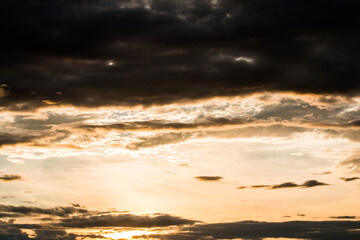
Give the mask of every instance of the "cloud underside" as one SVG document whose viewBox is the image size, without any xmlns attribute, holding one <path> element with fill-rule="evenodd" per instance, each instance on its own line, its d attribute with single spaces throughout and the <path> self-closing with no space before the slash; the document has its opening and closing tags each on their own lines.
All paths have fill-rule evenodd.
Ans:
<svg viewBox="0 0 360 240">
<path fill-rule="evenodd" d="M 275 238 L 282 238 L 331 240 L 340 239 L 356 239 L 360 237 L 359 233 L 360 221 L 303 221 L 281 222 L 263 222 L 249 221 L 208 224 L 192 220 L 166 214 L 142 215 L 136 215 L 128 213 L 120 213 L 116 211 L 106 211 L 90 210 L 83 208 L 76 204 L 71 205 L 73 206 L 65 207 L 46 208 L 4 205 L 0 205 L 0 210 L 6 220 L 0 220 L 0 238 L 6 240 L 12 239 L 21 240 L 33 239 L 38 240 L 50 239 L 55 240 L 74 240 L 78 238 L 103 238 L 101 230 L 107 229 L 122 228 L 118 231 L 129 229 L 156 229 L 169 230 L 162 234 L 155 234 L 151 233 L 147 236 L 137 236 L 133 238 L 145 238 L 174 240 L 181 239 L 185 240 L 212 239 L 250 239 Z M 17 224 L 15 219 L 10 216 L 12 214 L 20 214 L 15 218 L 32 217 L 34 221 L 30 224 L 25 223 Z M 87 229 L 92 231 L 84 232 L 80 235 L 77 233 L 71 233 L 71 229 Z M 336 216 L 330 218 L 345 219 L 355 219 L 355 216 Z M 31 237 L 22 230 L 29 229 L 34 231 L 35 235 Z M 41 216 L 51 216 L 46 222 L 39 222 Z"/>
<path fill-rule="evenodd" d="M 0 205 L 0 238 L 6 240 L 10 239 L 14 240 L 27 239 L 31 239 L 42 240 L 46 239 L 59 240 L 73 240 L 77 237 L 86 238 L 84 237 L 93 238 L 91 237 L 104 238 L 101 234 L 97 235 L 92 233 L 81 235 L 77 235 L 67 232 L 67 229 L 101 229 L 126 228 L 130 229 L 153 228 L 165 228 L 173 226 L 178 226 L 192 225 L 199 222 L 197 221 L 183 218 L 166 214 L 138 215 L 127 213 L 123 213 L 116 211 L 107 211 L 91 210 L 81 207 L 77 204 L 72 204 L 72 206 L 48 208 L 22 206 L 4 205 Z M 34 230 L 36 237 L 32 238 L 20 229 L 30 229 Z M 21 218 L 32 219 L 32 224 L 27 223 L 17 224 L 16 220 Z"/>
<path fill-rule="evenodd" d="M 355 50 L 360 39 L 356 31 L 359 20 L 358 10 L 360 5 L 357 1 L 323 1 L 315 2 L 295 0 L 290 2 L 279 0 L 271 1 L 259 0 L 251 2 L 226 0 L 215 3 L 208 1 L 169 1 L 151 0 L 146 4 L 142 1 L 106 1 L 94 0 L 85 2 L 79 1 L 17 1 L 0 1 L 0 20 L 7 23 L 2 32 L 0 66 L 0 95 L 3 107 L 11 109 L 29 109 L 50 104 L 67 104 L 92 107 L 110 105 L 150 105 L 209 98 L 217 96 L 232 96 L 264 91 L 293 91 L 303 93 L 336 94 L 350 96 L 359 94 L 360 89 L 359 80 L 358 55 Z"/>
<path fill-rule="evenodd" d="M 156 235 L 150 236 L 158 239 L 177 240 L 214 239 L 251 239 L 255 240 L 266 238 L 282 238 L 301 239 L 324 240 L 334 240 L 343 239 L 345 240 L 356 239 L 360 237 L 360 232 L 355 230 L 360 228 L 360 221 L 320 221 L 316 222 L 310 221 L 304 221 L 282 222 L 278 223 L 266 222 L 244 221 L 245 222 L 223 223 L 199 225 L 182 229 L 184 231 L 176 234 L 162 235 Z"/>
</svg>

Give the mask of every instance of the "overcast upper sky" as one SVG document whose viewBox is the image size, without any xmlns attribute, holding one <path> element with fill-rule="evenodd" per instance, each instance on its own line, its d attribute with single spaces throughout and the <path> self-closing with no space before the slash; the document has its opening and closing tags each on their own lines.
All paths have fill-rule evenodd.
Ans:
<svg viewBox="0 0 360 240">
<path fill-rule="evenodd" d="M 2 0 L 0 7 L 0 240 L 89 240 L 93 239 L 212 240 L 246 239 L 345 240 L 360 239 L 360 59 L 359 42 L 360 2 L 350 0 L 114 0 Z"/>
</svg>

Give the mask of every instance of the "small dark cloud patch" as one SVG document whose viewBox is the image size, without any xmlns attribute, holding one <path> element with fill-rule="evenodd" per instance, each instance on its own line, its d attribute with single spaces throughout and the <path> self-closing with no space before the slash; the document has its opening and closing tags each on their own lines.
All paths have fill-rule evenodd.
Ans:
<svg viewBox="0 0 360 240">
<path fill-rule="evenodd" d="M 352 177 L 350 178 L 340 178 L 340 179 L 345 181 L 346 182 L 357 180 L 359 180 L 360 178 L 360 177 Z"/>
<path fill-rule="evenodd" d="M 307 181 L 301 185 L 299 185 L 300 187 L 309 188 L 319 186 L 323 186 L 330 185 L 322 182 L 320 182 L 316 180 L 309 180 Z"/>
<path fill-rule="evenodd" d="M 274 185 L 271 187 L 272 189 L 285 188 L 289 188 L 298 187 L 299 185 L 292 182 L 285 182 L 287 183 L 283 183 L 278 185 Z"/>
<path fill-rule="evenodd" d="M 245 186 L 241 186 L 239 187 L 235 188 L 237 189 L 244 189 L 248 187 Z"/>
<path fill-rule="evenodd" d="M 219 176 L 196 176 L 198 177 L 193 177 L 196 179 L 200 181 L 210 182 L 213 181 L 219 181 L 223 179 L 223 177 Z"/>
<path fill-rule="evenodd" d="M 324 186 L 329 185 L 329 184 L 317 181 L 318 180 L 308 180 L 302 184 L 298 184 L 291 182 L 286 182 L 281 184 L 271 185 L 253 185 L 249 187 L 254 188 L 260 188 L 273 189 L 292 188 L 296 188 L 300 187 L 305 188 L 309 188 L 319 186 Z M 242 186 L 236 189 L 241 189 L 246 188 L 246 186 Z"/>
<path fill-rule="evenodd" d="M 0 181 L 7 182 L 13 181 L 17 181 L 22 180 L 22 176 L 18 175 L 0 175 Z"/>
<path fill-rule="evenodd" d="M 252 185 L 251 188 L 266 188 L 270 187 L 270 185 Z"/>
<path fill-rule="evenodd" d="M 332 216 L 328 218 L 337 219 L 356 219 L 356 216 Z"/>
</svg>

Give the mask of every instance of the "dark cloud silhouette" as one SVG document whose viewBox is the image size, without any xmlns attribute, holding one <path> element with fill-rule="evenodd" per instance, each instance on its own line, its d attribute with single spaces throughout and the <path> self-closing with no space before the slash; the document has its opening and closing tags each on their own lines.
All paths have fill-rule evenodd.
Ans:
<svg viewBox="0 0 360 240">
<path fill-rule="evenodd" d="M 351 0 L 337 1 L 292 1 L 274 0 L 239 1 L 225 0 L 215 4 L 210 1 L 167 1 L 151 0 L 146 7 L 143 1 L 125 1 L 121 4 L 112 0 L 70 1 L 65 0 L 47 1 L 4 0 L 0 4 L 0 20 L 2 27 L 0 70 L 2 107 L 16 109 L 30 109 L 56 102 L 81 106 L 124 105 L 144 105 L 161 104 L 219 96 L 232 96 L 258 91 L 292 91 L 304 93 L 318 93 L 350 95 L 359 93 L 360 87 L 359 82 L 358 55 L 355 50 L 360 39 L 357 30 L 359 3 Z"/>
<path fill-rule="evenodd" d="M 85 217 L 74 217 L 62 219 L 60 224 L 59 222 L 59 226 L 75 228 L 81 228 L 104 227 L 144 227 L 148 228 L 153 227 L 161 227 L 179 225 L 184 225 L 193 224 L 197 222 L 195 221 L 182 218 L 174 216 L 163 214 L 156 215 L 152 216 L 143 216 L 128 214 L 113 215 L 107 214 L 109 215 L 101 215 Z"/>
<path fill-rule="evenodd" d="M 70 233 L 68 234 L 65 230 L 61 229 L 37 229 L 35 230 L 36 236 L 35 240 L 53 240 L 51 239 L 60 240 L 75 240 L 77 236 L 74 234 Z"/>
<path fill-rule="evenodd" d="M 278 185 L 274 185 L 271 187 L 272 189 L 283 188 L 290 188 L 297 187 L 300 185 L 290 182 L 285 182 L 287 183 L 283 183 Z"/>
<path fill-rule="evenodd" d="M 123 213 L 119 214 L 119 211 L 91 211 L 81 207 L 77 204 L 71 204 L 75 207 L 66 207 L 44 208 L 19 206 L 5 205 L 0 205 L 0 218 L 7 218 L 7 221 L 0 220 L 0 239 L 17 239 L 54 240 L 71 240 L 87 238 L 105 238 L 93 233 L 78 235 L 66 232 L 66 228 L 111 228 L 115 227 L 140 228 L 152 228 L 178 226 L 192 225 L 200 222 L 166 214 L 141 215 L 127 214 Z M 21 217 L 30 218 L 36 223 L 31 224 L 27 223 L 16 224 L 16 219 Z M 32 229 L 35 233 L 35 237 L 31 237 L 21 229 Z M 38 218 L 42 215 L 48 215 L 51 217 L 46 217 Z"/>
<path fill-rule="evenodd" d="M 323 186 L 330 185 L 316 180 L 309 180 L 300 185 L 292 182 L 286 182 L 281 184 L 271 185 L 252 185 L 251 188 L 261 188 L 272 189 L 291 188 L 299 188 L 297 187 L 309 188 L 319 186 Z M 246 188 L 246 186 L 242 186 L 236 189 L 241 189 Z"/>
<path fill-rule="evenodd" d="M 345 181 L 346 182 L 352 181 L 360 179 L 359 177 L 353 177 L 349 178 L 340 178 L 340 179 Z"/>
<path fill-rule="evenodd" d="M 64 207 L 44 208 L 34 207 L 22 206 L 4 205 L 0 205 L 0 212 L 9 213 L 14 213 L 22 215 L 37 215 L 41 214 L 46 215 L 52 215 L 61 217 L 65 217 L 76 213 L 81 214 L 85 214 L 89 213 L 89 211 L 83 208 L 71 207 Z"/>
<path fill-rule="evenodd" d="M 3 226 L 3 224 L 0 224 L 0 239 L 5 240 L 28 240 L 30 239 L 27 234 L 23 232 L 18 228 L 10 226 Z"/>
<path fill-rule="evenodd" d="M 196 179 L 200 181 L 206 181 L 204 182 L 211 181 L 219 181 L 223 179 L 223 177 L 219 176 L 196 176 L 198 177 L 193 177 Z"/>
<path fill-rule="evenodd" d="M 252 185 L 251 188 L 265 188 L 270 187 L 270 185 Z"/>
<path fill-rule="evenodd" d="M 339 219 L 356 219 L 356 216 L 332 216 L 328 218 Z"/>
<path fill-rule="evenodd" d="M 320 182 L 316 180 L 309 180 L 307 181 L 301 185 L 299 185 L 299 186 L 307 188 L 318 186 L 323 186 L 330 185 L 322 182 Z"/>
<path fill-rule="evenodd" d="M 22 176 L 18 175 L 10 175 L 4 174 L 6 175 L 0 175 L 0 181 L 7 182 L 13 181 L 17 181 L 22 180 Z"/>
<path fill-rule="evenodd" d="M 338 240 L 342 239 L 347 240 L 351 240 L 360 238 L 360 233 L 357 231 L 353 231 L 353 229 L 358 229 L 360 225 L 360 221 L 301 221 L 279 222 L 266 222 L 245 221 L 241 222 L 206 224 L 183 228 L 180 232 L 166 235 L 152 235 L 148 237 L 167 240 L 185 240 L 208 239 L 249 239 L 256 240 L 266 238 L 283 238 L 300 239 L 323 240 Z"/>
</svg>

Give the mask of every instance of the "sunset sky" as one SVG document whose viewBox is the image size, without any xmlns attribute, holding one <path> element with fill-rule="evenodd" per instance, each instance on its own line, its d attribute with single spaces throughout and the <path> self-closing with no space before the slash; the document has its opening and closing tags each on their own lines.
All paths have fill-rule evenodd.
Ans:
<svg viewBox="0 0 360 240">
<path fill-rule="evenodd" d="M 126 240 L 130 239 L 171 240 L 353 240 L 360 239 L 360 39 L 360 2 L 348 0 L 82 0 L 2 0 L 0 4 L 0 240 Z"/>
</svg>

